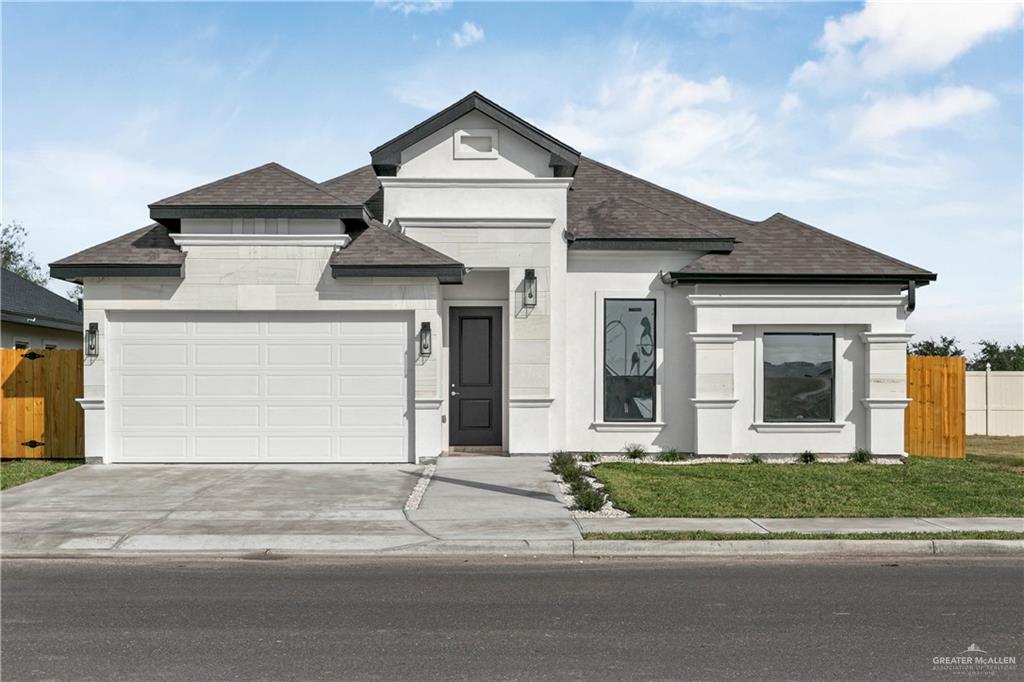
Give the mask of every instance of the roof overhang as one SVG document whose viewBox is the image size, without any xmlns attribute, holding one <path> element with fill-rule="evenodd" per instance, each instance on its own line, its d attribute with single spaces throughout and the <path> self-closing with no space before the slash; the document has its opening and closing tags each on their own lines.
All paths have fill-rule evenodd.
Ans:
<svg viewBox="0 0 1024 682">
<path fill-rule="evenodd" d="M 918 286 L 923 286 L 937 279 L 937 273 L 916 273 L 903 275 L 891 274 L 857 274 L 825 273 L 786 274 L 780 273 L 714 273 L 670 272 L 665 275 L 665 281 L 675 284 L 718 283 L 729 284 L 747 283 L 766 284 L 900 284 L 908 287 L 911 280 Z"/>
<path fill-rule="evenodd" d="M 354 265 L 332 264 L 331 269 L 333 278 L 360 277 L 386 277 L 397 278 L 420 277 L 436 277 L 441 284 L 462 284 L 466 269 L 464 265 Z"/>
<path fill-rule="evenodd" d="M 556 177 L 570 177 L 574 175 L 580 160 L 580 152 L 572 148 L 474 91 L 469 95 L 410 129 L 371 151 L 371 162 L 378 176 L 395 176 L 401 163 L 402 151 L 471 112 L 478 111 L 550 153 L 550 164 Z"/>
<path fill-rule="evenodd" d="M 241 205 L 221 206 L 169 206 L 154 204 L 149 206 L 151 219 L 166 225 L 175 225 L 182 219 L 264 218 L 329 219 L 369 221 L 370 214 L 364 205 L 340 206 Z"/>
<path fill-rule="evenodd" d="M 82 331 L 82 322 L 75 323 L 59 320 L 38 315 L 30 315 L 14 311 L 5 310 L 0 315 L 0 321 L 17 324 L 68 331 Z"/>
<path fill-rule="evenodd" d="M 569 237 L 569 247 L 575 250 L 607 250 L 618 251 L 641 250 L 661 250 L 702 251 L 722 253 L 728 253 L 733 251 L 735 242 L 732 238 L 714 239 L 695 239 L 691 238 L 681 239 L 649 238 L 575 238 Z"/>
<path fill-rule="evenodd" d="M 151 277 L 182 278 L 182 264 L 50 264 L 50 276 L 54 278 L 81 284 L 84 278 L 107 277 Z"/>
</svg>

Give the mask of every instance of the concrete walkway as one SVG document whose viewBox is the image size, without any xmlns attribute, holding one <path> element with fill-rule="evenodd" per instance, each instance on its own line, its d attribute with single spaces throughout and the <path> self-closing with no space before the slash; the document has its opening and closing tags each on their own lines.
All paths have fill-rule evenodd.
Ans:
<svg viewBox="0 0 1024 682">
<path fill-rule="evenodd" d="M 408 511 L 407 516 L 418 528 L 440 540 L 567 540 L 580 539 L 581 535 L 560 494 L 554 475 L 548 471 L 548 457 L 443 457 L 438 460 L 436 471 L 417 510 Z"/>
<path fill-rule="evenodd" d="M 892 533 L 970 531 L 1003 531 L 1024 532 L 1024 518 L 986 517 L 971 518 L 581 518 L 576 520 L 584 533 L 599 532 L 677 531 L 706 531 L 718 533 L 752 533 L 763 534 L 785 532 L 812 533 Z"/>
</svg>

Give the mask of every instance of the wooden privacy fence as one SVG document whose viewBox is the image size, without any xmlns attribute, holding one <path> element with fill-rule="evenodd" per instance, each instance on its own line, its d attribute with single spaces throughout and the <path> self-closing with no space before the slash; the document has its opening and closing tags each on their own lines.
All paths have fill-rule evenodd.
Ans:
<svg viewBox="0 0 1024 682">
<path fill-rule="evenodd" d="M 964 459 L 966 434 L 965 359 L 960 357 L 907 356 L 907 396 L 912 400 L 905 411 L 905 450 L 911 455 Z"/>
<path fill-rule="evenodd" d="M 45 350 L 1 349 L 0 354 L 0 456 L 5 459 L 16 458 L 82 458 L 84 451 L 84 414 L 75 399 L 83 396 L 82 350 Z"/>
</svg>

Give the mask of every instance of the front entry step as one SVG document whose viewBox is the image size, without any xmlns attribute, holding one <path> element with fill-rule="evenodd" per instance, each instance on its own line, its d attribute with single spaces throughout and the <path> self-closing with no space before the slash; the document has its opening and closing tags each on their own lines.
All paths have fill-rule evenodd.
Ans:
<svg viewBox="0 0 1024 682">
<path fill-rule="evenodd" d="M 453 457 L 492 456 L 508 457 L 509 453 L 504 450 L 502 446 L 454 446 L 442 453 L 442 456 Z"/>
</svg>

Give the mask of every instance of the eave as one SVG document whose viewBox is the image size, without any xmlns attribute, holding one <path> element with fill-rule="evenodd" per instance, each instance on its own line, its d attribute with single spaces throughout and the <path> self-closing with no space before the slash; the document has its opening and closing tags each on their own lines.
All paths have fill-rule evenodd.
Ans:
<svg viewBox="0 0 1024 682">
<path fill-rule="evenodd" d="M 50 276 L 54 278 L 81 284 L 84 278 L 107 277 L 151 277 L 182 278 L 182 264 L 50 264 Z"/>
<path fill-rule="evenodd" d="M 441 284 L 462 284 L 466 269 L 463 265 L 442 266 L 438 265 L 357 265 L 331 264 L 331 270 L 333 278 L 366 277 L 403 278 L 416 277 L 436 277 Z"/>
<path fill-rule="evenodd" d="M 668 272 L 663 278 L 666 283 L 681 284 L 714 283 L 726 284 L 747 283 L 774 284 L 900 284 L 906 286 L 912 281 L 920 287 L 938 279 L 936 273 L 881 274 L 801 273 L 794 274 L 778 273 L 718 273 Z"/>
</svg>

